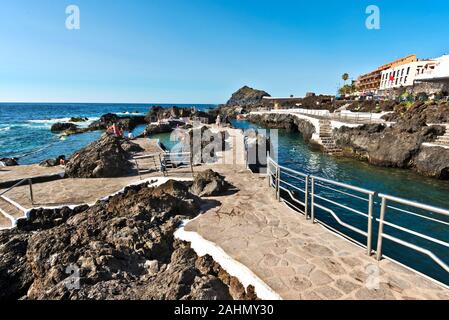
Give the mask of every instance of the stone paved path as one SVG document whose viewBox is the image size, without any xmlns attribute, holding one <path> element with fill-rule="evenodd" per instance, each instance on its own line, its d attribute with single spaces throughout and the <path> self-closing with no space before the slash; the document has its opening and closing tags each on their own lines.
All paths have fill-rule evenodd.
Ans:
<svg viewBox="0 0 449 320">
<path fill-rule="evenodd" d="M 0 167 L 0 183 L 2 182 L 20 180 L 26 178 L 31 178 L 43 176 L 48 176 L 60 174 L 64 173 L 64 169 L 59 166 L 46 168 L 35 164 L 31 165 L 26 165 L 10 167 Z"/>
<path fill-rule="evenodd" d="M 214 166 L 214 170 L 221 172 L 240 191 L 232 195 L 213 198 L 222 204 L 210 210 L 197 219 L 187 224 L 186 231 L 193 231 L 198 233 L 204 238 L 218 245 L 229 255 L 249 268 L 268 285 L 285 299 L 449 299 L 449 290 L 439 286 L 421 276 L 387 260 L 379 262 L 373 257 L 368 257 L 363 249 L 343 239 L 321 226 L 305 220 L 304 216 L 297 214 L 276 200 L 273 191 L 269 189 L 265 179 L 251 173 L 242 167 Z M 373 276 L 377 271 L 380 275 L 377 289 L 369 289 L 377 285 Z"/>
<path fill-rule="evenodd" d="M 195 231 L 204 238 L 220 246 L 228 255 L 245 265 L 268 285 L 285 299 L 449 299 L 449 290 L 441 287 L 415 273 L 387 260 L 378 262 L 372 257 L 366 256 L 365 250 L 337 236 L 318 224 L 314 225 L 276 200 L 273 191 L 268 186 L 265 178 L 252 174 L 241 165 L 221 165 L 215 164 L 210 167 L 223 174 L 240 191 L 225 196 L 213 198 L 221 203 L 187 225 L 186 231 Z M 39 188 L 35 188 L 35 200 L 44 206 L 92 202 L 103 196 L 116 192 L 126 185 L 141 180 L 137 176 L 113 179 L 66 179 L 39 184 Z M 28 201 L 26 186 L 14 189 L 7 195 L 27 208 L 32 206 Z M 221 159 L 234 159 L 241 163 L 236 151 L 231 149 L 219 155 Z M 190 176 L 190 172 L 181 169 L 170 172 L 169 177 Z M 239 136 L 239 130 L 229 130 L 231 140 Z M 378 289 L 373 289 L 376 285 L 376 277 L 372 277 L 378 270 L 379 278 Z M 206 168 L 195 168 L 195 171 L 205 170 Z M 146 178 L 160 173 L 142 176 Z"/>
</svg>

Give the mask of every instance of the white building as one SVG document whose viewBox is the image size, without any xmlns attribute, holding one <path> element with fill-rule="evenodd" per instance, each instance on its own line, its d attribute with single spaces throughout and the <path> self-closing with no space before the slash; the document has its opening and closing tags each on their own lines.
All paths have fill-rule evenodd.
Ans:
<svg viewBox="0 0 449 320">
<path fill-rule="evenodd" d="M 416 79 L 419 75 L 426 74 L 433 72 L 437 63 L 437 60 L 419 60 L 421 61 L 412 62 L 388 69 L 382 72 L 381 77 L 380 90 L 392 89 L 395 88 L 413 86 Z"/>
<path fill-rule="evenodd" d="M 449 55 L 444 55 L 440 57 L 435 59 L 436 63 L 435 68 L 416 76 L 415 81 L 420 82 L 449 82 Z"/>
</svg>

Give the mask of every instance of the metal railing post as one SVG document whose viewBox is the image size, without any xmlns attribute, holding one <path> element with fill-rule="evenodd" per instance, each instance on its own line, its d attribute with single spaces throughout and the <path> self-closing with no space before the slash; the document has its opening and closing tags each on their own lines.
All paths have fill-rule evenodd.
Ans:
<svg viewBox="0 0 449 320">
<path fill-rule="evenodd" d="M 272 178 L 270 166 L 271 162 L 270 154 L 271 153 L 267 152 L 267 175 L 268 187 L 271 188 L 271 180 Z"/>
<path fill-rule="evenodd" d="M 32 179 L 28 179 L 30 194 L 30 199 L 32 204 L 34 205 L 34 198 L 32 186 Z"/>
<path fill-rule="evenodd" d="M 313 176 L 311 178 L 311 217 L 312 223 L 315 223 L 315 180 Z"/>
<path fill-rule="evenodd" d="M 134 159 L 137 171 L 139 175 L 140 180 L 142 180 L 142 176 L 140 170 L 137 159 Z"/>
<path fill-rule="evenodd" d="M 383 197 L 382 196 L 382 201 L 380 217 L 379 224 L 378 238 L 377 249 L 377 260 L 380 261 L 382 257 L 382 253 L 383 233 L 384 223 L 385 217 L 387 200 Z"/>
<path fill-rule="evenodd" d="M 278 164 L 276 171 L 276 197 L 279 202 L 281 201 L 280 194 L 280 180 L 281 170 Z"/>
<path fill-rule="evenodd" d="M 304 208 L 306 220 L 308 219 L 308 207 L 309 189 L 309 176 L 306 176 L 305 181 L 305 200 L 304 202 L 305 206 L 305 210 Z"/>
<path fill-rule="evenodd" d="M 372 247 L 372 226 L 373 214 L 374 198 L 373 194 L 369 194 L 369 198 L 368 217 L 368 221 L 367 240 L 367 253 L 369 257 L 371 255 Z"/>
</svg>

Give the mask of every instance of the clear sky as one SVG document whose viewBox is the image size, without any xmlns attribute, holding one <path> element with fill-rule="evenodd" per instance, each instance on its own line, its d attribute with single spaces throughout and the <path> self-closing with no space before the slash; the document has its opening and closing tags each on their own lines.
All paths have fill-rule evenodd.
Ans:
<svg viewBox="0 0 449 320">
<path fill-rule="evenodd" d="M 315 1 L 215 0 L 9 0 L 0 2 L 0 102 L 112 102 L 223 103 L 239 87 L 247 85 L 268 91 L 272 96 L 302 95 L 306 92 L 335 93 L 343 72 L 348 72 L 353 78 L 393 59 L 415 53 L 421 58 L 436 57 L 449 52 L 449 1 L 445 0 L 363 0 Z M 79 5 L 81 15 L 81 29 L 69 31 L 65 26 L 65 8 L 71 4 Z M 377 5 L 381 12 L 381 30 L 367 30 L 365 8 L 371 4 Z"/>
</svg>

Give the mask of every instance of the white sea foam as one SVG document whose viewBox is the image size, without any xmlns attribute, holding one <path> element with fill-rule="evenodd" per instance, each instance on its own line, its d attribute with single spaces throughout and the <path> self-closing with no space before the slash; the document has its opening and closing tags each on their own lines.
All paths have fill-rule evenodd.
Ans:
<svg viewBox="0 0 449 320">
<path fill-rule="evenodd" d="M 69 122 L 70 118 L 55 118 L 51 119 L 44 119 L 32 120 L 28 120 L 29 123 L 39 123 L 50 124 L 60 122 Z"/>
<path fill-rule="evenodd" d="M 35 124 L 44 124 L 46 128 L 47 127 L 51 126 L 52 124 L 59 123 L 72 123 L 77 125 L 81 127 L 84 127 L 89 125 L 95 121 L 99 120 L 101 118 L 97 117 L 92 117 L 87 120 L 88 121 L 80 122 L 74 122 L 69 120 L 72 118 L 61 118 L 43 119 L 29 120 L 26 122 L 33 124 L 33 127 L 36 127 Z"/>
<path fill-rule="evenodd" d="M 0 132 L 5 132 L 10 130 L 12 128 L 10 127 L 2 127 L 4 128 L 0 128 Z"/>
</svg>

